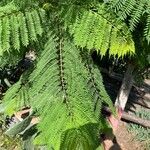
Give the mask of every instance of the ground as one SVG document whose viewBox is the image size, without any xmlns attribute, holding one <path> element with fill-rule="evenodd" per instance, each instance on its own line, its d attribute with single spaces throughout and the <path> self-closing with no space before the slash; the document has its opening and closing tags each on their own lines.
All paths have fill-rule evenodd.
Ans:
<svg viewBox="0 0 150 150">
<path fill-rule="evenodd" d="M 118 144 L 120 148 L 115 148 L 117 147 L 110 149 L 113 150 L 120 150 L 118 149 L 125 150 L 144 150 L 144 148 L 142 144 L 142 143 L 139 142 L 134 139 L 135 137 L 135 136 L 128 132 L 127 128 L 127 124 L 124 122 L 120 121 L 119 126 L 117 130 L 115 136 L 116 134 L 116 139 Z"/>
<path fill-rule="evenodd" d="M 136 140 L 135 139 L 135 135 L 134 135 L 130 132 L 128 132 L 127 127 L 127 123 L 123 122 L 124 121 L 119 121 L 119 125 L 116 131 L 115 132 L 116 140 L 114 141 L 114 145 L 112 141 L 108 139 L 107 140 L 106 139 L 104 143 L 105 147 L 105 150 L 147 150 L 149 149 L 145 149 L 143 143 L 141 143 Z"/>
</svg>

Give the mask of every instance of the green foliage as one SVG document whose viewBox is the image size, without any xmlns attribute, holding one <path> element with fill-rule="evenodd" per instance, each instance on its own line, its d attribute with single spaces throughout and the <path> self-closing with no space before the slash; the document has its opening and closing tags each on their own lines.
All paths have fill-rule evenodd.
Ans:
<svg viewBox="0 0 150 150">
<path fill-rule="evenodd" d="M 6 6 L 0 7 L 0 17 L 1 15 L 0 24 L 0 33 L 1 37 L 0 42 L 1 45 L 0 50 L 0 54 L 3 55 L 5 51 L 10 52 L 11 52 L 11 48 L 12 50 L 13 48 L 19 51 L 20 50 L 20 46 L 28 46 L 29 44 L 29 42 L 36 41 L 37 41 L 38 36 L 41 36 L 43 32 L 41 24 L 40 11 L 43 11 L 40 9 L 33 10 L 35 9 L 28 10 L 24 10 L 25 12 L 25 13 L 20 11 L 18 7 L 17 7 L 12 3 L 8 4 Z"/>
<path fill-rule="evenodd" d="M 120 20 L 124 20 L 128 22 L 129 22 L 129 28 L 131 31 L 135 31 L 135 30 L 139 24 L 145 22 L 143 23 L 147 25 L 144 27 L 144 31 L 143 35 L 144 35 L 148 43 L 149 43 L 150 39 L 149 28 L 150 28 L 149 23 L 150 18 L 149 20 L 150 12 L 150 1 L 148 0 L 110 0 L 108 3 L 110 7 L 110 11 L 115 11 L 119 19 Z"/>
<path fill-rule="evenodd" d="M 97 130 L 92 131 L 94 130 L 92 129 L 96 127 L 95 126 L 91 124 L 86 124 L 88 125 L 83 126 L 78 129 L 74 129 L 68 130 L 63 134 L 63 137 L 60 149 L 62 150 L 66 149 L 65 150 L 71 149 L 69 150 L 74 149 L 84 149 L 89 150 L 96 149 L 99 144 L 96 136 L 94 135 L 97 135 Z M 97 145 L 94 144 L 97 143 Z"/>
<path fill-rule="evenodd" d="M 105 91 L 102 83 L 100 73 L 97 69 L 96 66 L 89 69 L 87 62 L 88 58 L 83 58 L 81 54 L 83 52 L 76 48 L 69 40 L 56 38 L 53 34 L 49 34 L 49 41 L 47 42 L 35 69 L 30 75 L 28 83 L 26 83 L 27 88 L 31 88 L 28 92 L 29 100 L 27 105 L 31 106 L 33 110 L 37 110 L 41 121 L 38 125 L 39 131 L 43 131 L 36 137 L 35 142 L 37 144 L 47 144 L 52 147 L 56 149 L 61 149 L 62 145 L 67 148 L 71 142 L 72 143 L 77 131 L 79 134 L 78 143 L 77 145 L 73 145 L 75 149 L 83 147 L 83 149 L 87 149 L 88 146 L 91 150 L 93 147 L 98 147 L 99 133 L 102 129 L 101 114 L 101 108 L 102 102 L 104 102 L 112 107 L 111 102 Z M 13 104 L 15 101 L 15 106 L 25 101 L 23 96 L 18 99 L 16 104 L 17 97 L 23 92 L 24 85 L 21 88 L 19 82 L 12 86 L 12 90 L 10 88 L 3 99 L 9 111 L 10 109 L 7 105 L 10 104 L 13 109 Z M 68 140 L 62 137 L 70 135 Z M 91 126 L 91 132 L 87 132 Z M 89 81 L 93 84 L 91 88 Z M 93 94 L 95 90 L 97 93 Z M 89 65 L 93 63 L 91 61 Z M 12 99 L 12 95 L 14 96 Z M 94 139 L 92 138 L 94 135 Z"/>
<path fill-rule="evenodd" d="M 96 10 L 87 10 L 83 8 L 82 9 L 74 6 L 69 7 L 67 12 L 64 17 L 65 23 L 67 27 L 68 24 L 70 32 L 73 35 L 74 39 L 76 45 L 82 47 L 82 48 L 86 47 L 87 49 L 91 50 L 95 49 L 99 53 L 104 56 L 109 48 L 109 54 L 112 55 L 118 55 L 118 57 L 124 56 L 126 54 L 133 54 L 135 49 L 133 39 L 132 41 L 132 36 L 127 27 L 124 23 L 115 21 L 113 18 L 113 16 L 111 17 L 110 13 L 107 12 L 104 5 L 101 5 L 96 8 Z M 69 25 L 72 23 L 73 21 L 73 25 Z M 79 10 L 79 12 L 76 11 Z M 67 11 L 66 9 L 65 12 Z"/>
<path fill-rule="evenodd" d="M 95 50 L 103 56 L 108 50 L 110 55 L 121 57 L 127 54 L 133 54 L 135 51 L 135 45 L 132 31 L 140 21 L 141 13 L 146 3 L 139 4 L 135 1 L 129 1 L 129 6 L 125 6 L 126 0 L 118 2 L 121 4 L 114 3 L 110 8 L 111 0 L 109 4 L 97 1 L 78 1 L 74 0 L 68 1 L 60 0 L 62 1 L 38 1 L 32 0 L 22 1 L 14 0 L 13 3 L 8 0 L 7 3 L 3 1 L 0 8 L 0 35 L 1 55 L 8 57 L 8 51 L 11 57 L 15 56 L 15 51 L 20 57 L 23 51 L 22 47 L 32 45 L 36 52 L 38 57 L 35 67 L 24 73 L 18 82 L 11 86 L 5 94 L 3 100 L 3 106 L 5 109 L 5 113 L 10 115 L 19 110 L 25 107 L 30 107 L 40 119 L 37 128 L 40 133 L 35 136 L 34 143 L 40 145 L 47 145 L 48 149 L 53 149 L 57 150 L 62 149 L 75 150 L 82 149 L 86 150 L 101 149 L 100 142 L 100 134 L 109 129 L 108 125 L 101 112 L 103 105 L 107 105 L 114 113 L 114 109 L 111 101 L 105 90 L 102 77 L 99 69 L 92 59 L 90 51 Z M 117 19 L 118 13 L 124 8 L 128 7 L 121 19 Z M 129 15 L 129 26 L 125 21 Z M 116 15 L 109 9 L 115 9 Z M 146 32 L 150 29 L 146 29 Z"/>
<path fill-rule="evenodd" d="M 137 25 L 138 22 L 139 24 L 140 18 L 143 14 L 142 14 L 144 10 L 144 5 L 140 0 L 136 5 L 134 9 L 133 10 L 130 21 L 129 26 L 130 24 L 130 30 L 133 31 Z"/>
<path fill-rule="evenodd" d="M 10 115 L 17 111 L 17 101 L 16 97 L 21 86 L 21 82 L 17 82 L 17 83 L 12 86 L 12 87 L 8 89 L 7 93 L 4 97 L 4 99 L 5 103 L 3 107 L 4 107 L 5 112 L 9 115 Z M 10 101 L 11 98 L 12 101 Z"/>
<path fill-rule="evenodd" d="M 150 14 L 149 12 L 147 19 L 146 28 L 145 27 L 144 35 L 145 35 L 148 42 L 150 42 Z M 150 13 L 150 8 L 149 7 L 149 11 Z"/>
</svg>

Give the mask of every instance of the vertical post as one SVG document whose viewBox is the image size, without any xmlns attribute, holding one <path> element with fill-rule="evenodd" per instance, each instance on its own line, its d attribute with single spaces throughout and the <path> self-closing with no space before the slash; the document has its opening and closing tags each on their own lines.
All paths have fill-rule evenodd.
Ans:
<svg viewBox="0 0 150 150">
<path fill-rule="evenodd" d="M 129 96 L 131 89 L 133 85 L 134 76 L 133 75 L 134 69 L 134 65 L 130 63 L 129 63 L 125 74 L 123 79 L 121 87 L 118 94 L 115 102 L 115 106 L 116 106 L 122 109 L 123 110 L 124 110 Z"/>
</svg>

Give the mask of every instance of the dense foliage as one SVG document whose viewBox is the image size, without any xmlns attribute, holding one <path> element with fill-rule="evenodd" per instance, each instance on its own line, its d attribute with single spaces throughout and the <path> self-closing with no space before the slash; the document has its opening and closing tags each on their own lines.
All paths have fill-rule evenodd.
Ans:
<svg viewBox="0 0 150 150">
<path fill-rule="evenodd" d="M 22 75 L 19 81 L 10 87 L 5 94 L 3 101 L 3 106 L 5 113 L 11 115 L 15 112 L 25 107 L 31 107 L 35 115 L 40 117 L 40 122 L 36 127 L 39 131 L 33 135 L 35 144 L 44 145 L 48 145 L 48 149 L 66 149 L 70 150 L 77 149 L 91 150 L 100 148 L 100 135 L 107 127 L 106 121 L 102 115 L 101 110 L 103 105 L 107 105 L 114 111 L 111 101 L 105 90 L 99 68 L 94 63 L 91 56 L 92 51 L 96 51 L 103 56 L 108 50 L 110 55 L 121 57 L 134 54 L 136 47 L 133 31 L 139 22 L 141 15 L 145 16 L 146 26 L 143 33 L 148 44 L 149 40 L 149 19 L 150 13 L 148 10 L 149 1 L 138 1 L 134 0 L 134 2 L 123 0 L 113 0 L 106 2 L 95 0 L 93 1 L 89 0 L 85 1 L 73 0 L 46 1 L 28 0 L 24 1 L 14 0 L 12 1 L 8 0 L 6 1 L 1 1 L 0 14 L 0 42 L 1 66 L 15 62 L 30 50 L 36 51 L 37 59 L 33 66 Z M 31 121 L 31 117 L 25 119 L 26 124 Z M 145 14 L 140 12 L 146 8 Z"/>
</svg>

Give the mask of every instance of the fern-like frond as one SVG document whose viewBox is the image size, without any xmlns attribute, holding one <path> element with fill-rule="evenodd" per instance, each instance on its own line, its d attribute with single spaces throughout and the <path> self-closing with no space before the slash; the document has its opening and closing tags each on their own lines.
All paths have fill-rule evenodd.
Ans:
<svg viewBox="0 0 150 150">
<path fill-rule="evenodd" d="M 20 33 L 21 41 L 24 46 L 27 46 L 29 43 L 28 32 L 25 18 L 23 13 L 21 13 L 17 15 L 19 24 Z"/>
<path fill-rule="evenodd" d="M 35 142 L 37 144 L 47 144 L 49 149 L 51 147 L 55 149 L 62 149 L 63 145 L 66 148 L 70 147 L 72 150 L 78 148 L 82 148 L 86 150 L 91 150 L 92 147 L 96 148 L 99 144 L 99 131 L 102 130 L 101 115 L 101 106 L 103 102 L 104 102 L 111 106 L 111 105 L 103 87 L 98 86 L 103 86 L 101 77 L 100 73 L 96 67 L 94 68 L 93 66 L 89 67 L 90 63 L 94 63 L 92 61 L 88 62 L 84 60 L 89 58 L 87 57 L 85 58 L 82 51 L 75 46 L 70 40 L 50 34 L 48 42 L 45 44 L 44 49 L 39 59 L 35 69 L 31 74 L 28 80 L 30 80 L 24 86 L 22 83 L 20 88 L 15 91 L 12 91 L 14 97 L 8 97 L 6 91 L 6 97 L 4 97 L 4 103 L 9 99 L 9 103 L 13 103 L 20 108 L 30 105 L 32 109 L 37 111 L 40 118 L 40 122 L 37 127 L 42 132 L 36 137 Z M 73 142 L 77 132 L 79 133 L 78 144 L 68 145 Z M 89 133 L 89 128 L 92 128 L 90 132 Z M 30 101 L 26 101 L 27 98 Z"/>
<path fill-rule="evenodd" d="M 25 74 L 23 74 L 23 75 L 18 82 L 13 85 L 9 88 L 5 94 L 3 99 L 4 101 L 3 106 L 4 104 L 4 111 L 6 114 L 11 116 L 11 115 L 20 110 L 27 107 L 30 107 L 28 90 L 29 88 L 29 87 L 27 84 L 25 87 L 24 83 L 25 85 L 24 81 L 27 75 Z"/>
<path fill-rule="evenodd" d="M 82 126 L 78 129 L 70 129 L 64 132 L 62 136 L 62 141 L 61 145 L 60 150 L 71 150 L 73 149 L 78 150 L 80 148 L 87 150 L 97 149 L 98 145 L 99 147 L 99 142 L 97 140 L 98 136 L 97 132 L 98 134 L 98 126 L 96 125 L 88 124 L 84 126 Z M 96 130 L 93 130 L 94 129 Z"/>
<path fill-rule="evenodd" d="M 64 22 L 64 23 L 65 28 L 69 28 L 67 27 L 73 24 L 71 23 L 75 23 L 76 19 L 77 16 L 83 13 L 83 11 L 80 6 L 76 5 L 66 5 L 62 7 L 61 12 L 61 18 Z"/>
<path fill-rule="evenodd" d="M 20 10 L 19 8 L 14 5 L 14 3 L 10 3 L 5 6 L 1 7 L 0 8 L 0 17 L 1 15 L 0 24 L 0 36 L 1 50 L 0 48 L 1 53 L 0 53 L 2 56 L 5 51 L 10 52 L 12 48 L 13 49 L 17 49 L 18 51 L 20 50 L 20 46 L 26 46 L 30 43 L 34 41 L 37 41 L 39 35 L 40 36 L 41 36 L 43 32 L 42 25 L 42 18 L 40 17 L 41 11 L 43 15 L 43 12 L 44 10 L 38 8 L 21 11 Z"/>
<path fill-rule="evenodd" d="M 39 14 L 40 13 L 36 10 L 33 10 L 32 12 L 32 16 L 35 28 L 36 34 L 41 36 L 43 32 L 43 30 L 41 26 L 41 20 Z"/>
<path fill-rule="evenodd" d="M 134 47 L 134 43 L 132 39 L 132 37 L 129 31 L 125 29 L 127 29 L 127 28 L 124 24 L 116 25 L 115 26 L 113 22 L 109 22 L 109 20 L 107 20 L 107 16 L 102 16 L 105 14 L 101 14 L 94 12 L 90 11 L 86 11 L 83 15 L 82 18 L 78 18 L 74 24 L 74 25 L 70 27 L 70 31 L 73 35 L 74 39 L 76 45 L 82 47 L 82 48 L 85 47 L 90 50 L 93 49 L 95 49 L 104 56 L 108 49 L 109 49 L 110 56 L 111 55 L 117 55 L 120 57 L 128 53 L 134 53 L 135 48 Z"/>
<path fill-rule="evenodd" d="M 146 38 L 149 44 L 150 40 L 150 7 L 147 15 L 147 17 L 146 26 L 144 30 L 144 35 Z"/>
<path fill-rule="evenodd" d="M 26 16 L 27 21 L 27 25 L 30 39 L 32 40 L 30 41 L 36 41 L 37 40 L 36 37 L 36 31 L 35 30 L 33 18 L 31 13 L 30 12 L 26 12 L 25 16 Z"/>
<path fill-rule="evenodd" d="M 94 108 L 93 108 L 95 112 L 96 118 L 97 116 L 98 121 L 100 121 L 102 120 L 101 115 L 102 115 L 100 111 L 101 110 L 102 110 L 103 105 L 105 105 L 109 106 L 109 108 L 113 111 L 111 112 L 115 114 L 114 106 L 113 105 L 111 100 L 106 92 L 106 90 L 105 89 L 102 80 L 103 82 L 102 76 L 99 69 L 98 69 L 97 65 L 94 64 L 92 59 L 90 55 L 91 54 L 89 54 L 85 51 L 83 51 L 82 55 L 83 61 L 85 64 L 85 66 L 88 72 L 89 73 L 87 77 L 88 79 L 88 84 L 87 84 L 93 97 Z M 101 125 L 101 122 L 100 123 Z"/>
<path fill-rule="evenodd" d="M 5 112 L 11 115 L 16 111 L 20 110 L 24 107 L 30 107 L 36 114 L 39 118 L 39 122 L 36 126 L 39 132 L 35 138 L 35 144 L 46 145 L 48 149 L 63 150 L 76 150 L 80 149 L 87 150 L 100 149 L 99 134 L 108 129 L 106 121 L 101 111 L 103 104 L 109 106 L 113 113 L 114 111 L 113 106 L 111 101 L 105 90 L 102 80 L 101 74 L 98 68 L 93 62 L 91 57 L 88 51 L 95 50 L 103 56 L 108 50 L 110 55 L 121 57 L 125 55 L 134 53 L 135 49 L 135 43 L 138 41 L 133 42 L 132 32 L 135 38 L 134 31 L 138 25 L 142 16 L 144 16 L 143 19 L 148 18 L 146 22 L 145 36 L 149 41 L 149 13 L 147 9 L 148 0 L 111 0 L 106 3 L 96 0 L 79 1 L 73 0 L 50 1 L 50 2 L 31 0 L 22 1 L 18 0 L 8 1 L 1 0 L 0 5 L 0 54 L 4 57 L 9 53 L 11 57 L 15 56 L 15 52 L 21 54 L 22 47 L 26 47 L 30 44 L 33 46 L 40 43 L 42 37 L 41 45 L 41 49 L 38 54 L 37 62 L 32 72 L 25 72 L 18 82 L 11 87 L 5 94 L 3 101 Z M 42 8 L 45 8 L 46 14 Z M 142 37 L 139 43 L 143 41 Z M 45 33 L 44 39 L 42 36 Z M 45 44 L 43 47 L 43 40 Z"/>
<path fill-rule="evenodd" d="M 4 99 L 3 97 L 5 103 L 2 105 L 4 105 L 4 109 L 6 114 L 11 115 L 15 112 L 19 110 L 18 104 L 18 100 L 17 97 L 21 87 L 21 83 L 20 81 L 15 84 L 10 88 L 8 90 L 4 97 Z"/>
<path fill-rule="evenodd" d="M 2 36 L 0 36 L 0 55 L 1 57 L 3 53 L 2 44 Z M 2 21 L 0 19 L 0 35 L 2 35 Z"/>
<path fill-rule="evenodd" d="M 2 21 L 2 35 L 1 33 L 2 41 L 2 48 L 4 52 L 9 50 L 10 46 L 10 22 L 8 17 L 7 16 L 3 18 Z"/>
<path fill-rule="evenodd" d="M 104 2 L 107 3 L 111 9 L 112 9 L 116 12 L 118 12 L 120 9 L 121 8 L 123 7 L 126 1 L 127 0 L 121 0 L 123 1 L 119 0 L 111 0 Z"/>
<path fill-rule="evenodd" d="M 150 4 L 148 0 L 115 0 L 110 0 L 108 3 L 109 9 L 107 10 L 112 11 L 114 11 L 117 16 L 118 16 L 118 20 L 122 20 L 127 22 L 130 24 L 128 24 L 130 31 L 134 32 L 136 30 L 139 25 L 146 24 L 146 27 L 144 29 L 144 36 L 148 42 L 149 44 L 149 24 Z"/>
<path fill-rule="evenodd" d="M 141 17 L 143 14 L 142 14 L 144 10 L 144 2 L 143 4 L 140 0 L 140 2 L 136 4 L 135 8 L 133 10 L 129 24 L 131 32 L 132 31 L 133 31 L 139 22 Z"/>
<path fill-rule="evenodd" d="M 130 16 L 130 14 L 133 10 L 134 9 L 136 4 L 136 0 L 111 0 L 107 3 L 109 3 L 111 10 L 110 11 L 114 10 L 114 12 L 118 14 L 119 19 L 123 19 L 122 20 L 126 19 L 129 14 Z"/>
<path fill-rule="evenodd" d="M 86 89 L 86 71 L 84 67 L 81 62 L 81 57 L 78 50 L 68 41 L 64 41 L 60 39 L 55 39 L 55 43 L 52 35 L 50 39 L 45 46 L 45 48 L 37 65 L 37 69 L 31 74 L 30 81 L 33 85 L 30 92 L 30 96 L 32 100 L 31 104 L 37 109 L 38 109 L 41 116 L 41 123 L 39 124 L 39 128 L 42 132 L 37 139 L 38 143 L 41 141 L 42 143 L 45 142 L 57 149 L 59 149 L 61 140 L 61 136 L 64 131 L 71 128 L 77 128 L 82 125 L 86 124 L 90 122 L 97 122 L 94 118 L 94 112 L 92 106 L 92 98 L 89 93 L 88 89 Z M 44 130 L 48 124 L 51 126 L 48 131 Z"/>
<path fill-rule="evenodd" d="M 105 5 L 101 3 L 98 3 L 100 4 L 94 6 L 94 8 L 87 7 L 73 4 L 68 6 L 63 6 L 62 12 L 61 15 L 63 22 L 64 20 L 65 27 L 68 27 L 70 32 L 74 39 L 76 45 L 82 48 L 86 47 L 86 48 L 90 50 L 95 49 L 104 56 L 109 48 L 109 50 L 110 55 L 117 55 L 120 57 L 127 54 L 131 54 L 134 53 L 135 49 L 133 39 L 132 41 L 132 36 L 127 25 L 121 21 L 115 18 L 117 16 L 113 16 L 111 12 L 109 12 L 109 11 Z M 119 41 L 114 44 L 113 45 L 114 40 Z M 115 36 L 111 37 L 115 34 Z"/>
<path fill-rule="evenodd" d="M 124 5 L 119 7 L 120 8 L 117 8 L 116 12 L 120 12 L 118 14 L 119 19 L 124 20 L 128 17 L 126 16 L 129 16 L 131 12 L 132 12 L 135 7 L 136 3 L 136 0 L 125 0 L 124 4 L 123 2 Z"/>
<path fill-rule="evenodd" d="M 19 30 L 19 26 L 17 16 L 13 15 L 12 15 L 10 19 L 11 29 L 11 31 L 12 35 L 11 33 L 12 39 L 12 43 L 14 48 L 18 50 L 20 50 L 20 39 Z"/>
</svg>

